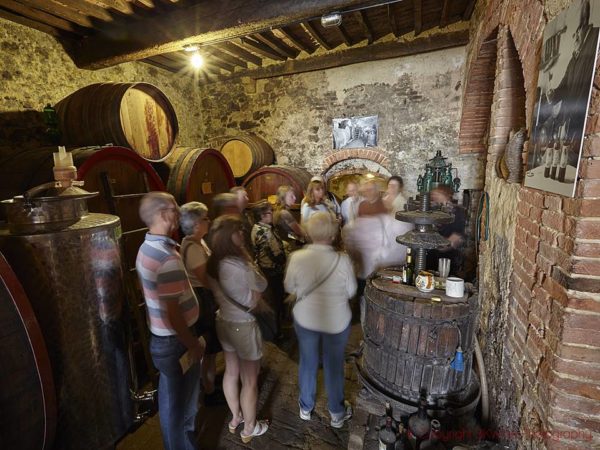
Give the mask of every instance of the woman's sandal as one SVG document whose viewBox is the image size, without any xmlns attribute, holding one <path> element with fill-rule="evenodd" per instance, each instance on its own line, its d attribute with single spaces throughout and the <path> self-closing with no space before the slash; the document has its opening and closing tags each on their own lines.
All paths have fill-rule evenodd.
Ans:
<svg viewBox="0 0 600 450">
<path fill-rule="evenodd" d="M 236 426 L 234 426 L 232 425 L 231 420 L 228 425 L 228 429 L 231 434 L 235 434 L 236 431 L 239 426 L 240 425 L 244 423 L 244 419 L 242 417 Z"/>
<path fill-rule="evenodd" d="M 260 436 L 266 433 L 269 427 L 269 422 L 266 420 L 258 420 L 252 433 L 252 434 L 248 435 L 244 435 L 243 432 L 239 434 L 243 443 L 248 443 L 255 437 Z"/>
</svg>

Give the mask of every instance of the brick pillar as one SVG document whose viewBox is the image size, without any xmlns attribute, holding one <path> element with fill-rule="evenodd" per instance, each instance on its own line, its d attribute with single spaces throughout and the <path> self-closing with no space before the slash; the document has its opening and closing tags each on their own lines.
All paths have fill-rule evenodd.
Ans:
<svg viewBox="0 0 600 450">
<path fill-rule="evenodd" d="M 568 198 L 528 188 L 522 188 L 519 193 L 515 239 L 515 259 L 512 280 L 506 345 L 512 354 L 511 369 L 513 380 L 519 391 L 517 407 L 521 413 L 520 428 L 522 445 L 528 448 L 569 449 L 590 449 L 600 446 L 600 131 L 599 94 L 600 76 L 597 72 L 584 143 L 584 151 L 580 165 L 580 177 L 575 198 Z"/>
</svg>

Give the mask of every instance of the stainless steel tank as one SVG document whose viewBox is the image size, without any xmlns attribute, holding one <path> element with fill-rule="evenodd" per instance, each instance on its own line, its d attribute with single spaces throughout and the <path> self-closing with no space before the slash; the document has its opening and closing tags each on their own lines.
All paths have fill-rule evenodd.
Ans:
<svg viewBox="0 0 600 450">
<path fill-rule="evenodd" d="M 34 309 L 47 345 L 57 390 L 58 414 L 56 449 L 98 449 L 111 448 L 127 431 L 133 423 L 133 405 L 129 395 L 130 373 L 125 332 L 123 278 L 119 242 L 121 233 L 119 217 L 96 213 L 84 215 L 70 225 L 58 230 L 53 226 L 46 232 L 36 224 L 35 234 L 12 234 L 7 227 L 0 229 L 0 249 L 21 281 Z"/>
</svg>

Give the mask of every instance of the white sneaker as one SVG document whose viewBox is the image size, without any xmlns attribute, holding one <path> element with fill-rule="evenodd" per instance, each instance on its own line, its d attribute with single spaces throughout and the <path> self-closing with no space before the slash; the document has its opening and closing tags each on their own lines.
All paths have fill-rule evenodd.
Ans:
<svg viewBox="0 0 600 450">
<path fill-rule="evenodd" d="M 334 428 L 338 428 L 336 429 L 342 428 L 345 422 L 351 418 L 353 414 L 353 410 L 351 405 L 348 401 L 344 401 L 345 411 L 344 415 L 338 419 L 333 418 L 333 416 L 329 424 Z"/>
<path fill-rule="evenodd" d="M 304 411 L 301 407 L 299 410 L 299 416 L 302 420 L 309 421 L 311 420 L 311 411 Z"/>
</svg>

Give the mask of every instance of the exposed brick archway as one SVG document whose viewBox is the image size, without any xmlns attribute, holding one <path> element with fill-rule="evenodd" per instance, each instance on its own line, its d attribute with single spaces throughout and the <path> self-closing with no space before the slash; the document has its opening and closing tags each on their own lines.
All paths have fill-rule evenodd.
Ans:
<svg viewBox="0 0 600 450">
<path fill-rule="evenodd" d="M 376 163 L 389 170 L 390 159 L 382 152 L 375 149 L 340 149 L 342 150 L 337 150 L 327 155 L 324 160 L 322 166 L 322 171 L 325 172 L 332 166 L 342 161 L 353 159 L 358 159 L 369 160 Z"/>
</svg>

